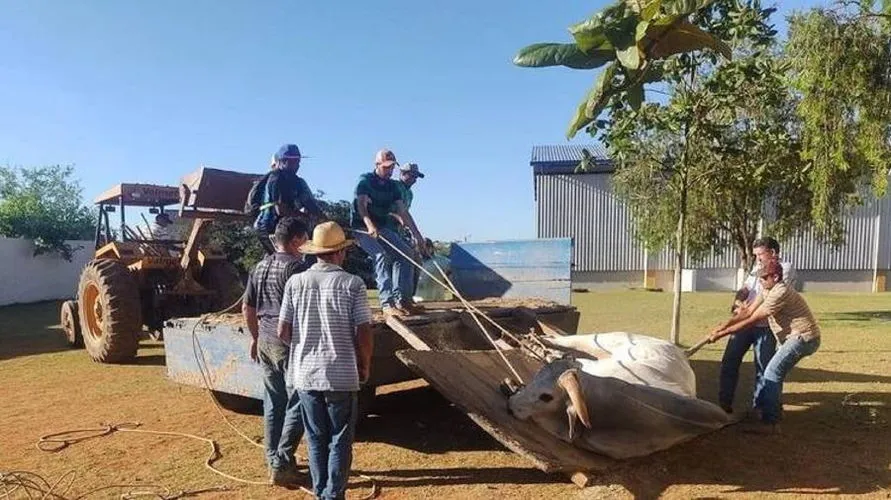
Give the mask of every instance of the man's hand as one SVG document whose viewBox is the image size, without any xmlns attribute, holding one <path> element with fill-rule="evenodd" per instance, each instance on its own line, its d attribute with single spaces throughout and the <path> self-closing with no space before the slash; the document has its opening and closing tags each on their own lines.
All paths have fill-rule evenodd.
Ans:
<svg viewBox="0 0 891 500">
<path fill-rule="evenodd" d="M 259 362 L 258 351 L 258 343 L 257 339 L 253 338 L 251 341 L 250 348 L 250 359 L 255 362 Z"/>
<path fill-rule="evenodd" d="M 714 343 L 725 335 L 725 331 L 722 329 L 716 329 L 712 331 L 712 332 L 709 336 L 709 343 Z"/>
<path fill-rule="evenodd" d="M 369 218 L 365 222 L 368 234 L 373 238 L 377 239 L 379 237 L 379 233 L 377 228 L 375 224 Z"/>
</svg>

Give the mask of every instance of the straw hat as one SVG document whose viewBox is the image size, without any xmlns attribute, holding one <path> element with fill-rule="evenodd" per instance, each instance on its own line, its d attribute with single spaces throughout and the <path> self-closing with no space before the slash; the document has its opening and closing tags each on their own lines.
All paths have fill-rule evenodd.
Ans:
<svg viewBox="0 0 891 500">
<path fill-rule="evenodd" d="M 332 253 L 348 247 L 354 243 L 354 240 L 347 240 L 343 229 L 335 222 L 331 221 L 319 224 L 314 228 L 312 239 L 303 244 L 299 249 L 302 254 L 314 255 Z"/>
</svg>

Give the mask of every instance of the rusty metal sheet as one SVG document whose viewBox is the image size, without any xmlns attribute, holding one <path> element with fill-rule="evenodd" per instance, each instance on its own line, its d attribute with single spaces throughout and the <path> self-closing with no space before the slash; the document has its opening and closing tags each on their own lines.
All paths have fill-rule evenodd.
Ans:
<svg viewBox="0 0 891 500">
<path fill-rule="evenodd" d="M 206 370 L 214 390 L 259 399 L 263 398 L 264 390 L 261 364 L 250 361 L 249 357 L 250 335 L 237 325 L 216 324 L 195 326 L 200 320 L 196 318 L 170 320 L 164 330 L 165 355 L 168 377 L 176 382 L 201 388 L 206 388 L 197 360 L 201 355 L 193 345 L 193 327 L 206 363 Z"/>
</svg>

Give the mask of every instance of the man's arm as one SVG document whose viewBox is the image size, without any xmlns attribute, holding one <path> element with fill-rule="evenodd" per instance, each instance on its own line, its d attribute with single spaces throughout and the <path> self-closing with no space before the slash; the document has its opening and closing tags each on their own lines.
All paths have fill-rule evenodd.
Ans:
<svg viewBox="0 0 891 500">
<path fill-rule="evenodd" d="M 311 217 L 315 218 L 319 222 L 324 222 L 328 220 L 328 217 L 324 213 L 313 195 L 308 185 L 304 179 L 298 176 L 298 189 L 297 198 L 301 205 Z"/>
<path fill-rule="evenodd" d="M 244 321 L 248 329 L 252 339 L 250 347 L 250 358 L 254 361 L 258 361 L 257 344 L 259 333 L 259 329 L 256 305 L 256 291 L 252 275 L 248 280 L 245 294 L 245 298 L 242 305 L 242 313 Z"/>
<path fill-rule="evenodd" d="M 418 242 L 420 252 L 426 256 L 426 250 L 423 246 L 424 239 L 411 215 L 402 200 L 397 200 L 395 203 L 397 213 L 411 232 L 416 242 Z"/>
<path fill-rule="evenodd" d="M 371 323 L 363 323 L 357 326 L 357 367 L 360 380 L 364 382 L 369 379 L 373 352 L 373 336 Z"/>
<path fill-rule="evenodd" d="M 287 345 L 291 345 L 294 313 L 294 308 L 292 303 L 293 291 L 293 282 L 290 278 L 285 286 L 281 306 L 278 323 L 277 334 L 280 340 Z"/>
<path fill-rule="evenodd" d="M 372 237 L 377 238 L 378 234 L 378 230 L 371 218 L 368 211 L 368 205 L 371 201 L 370 197 L 366 194 L 359 194 L 357 197 L 357 206 L 358 212 L 363 221 L 366 226 L 368 232 Z"/>
<path fill-rule="evenodd" d="M 352 297 L 353 297 L 351 310 L 352 322 L 356 329 L 356 350 L 357 368 L 360 380 L 364 381 L 368 380 L 370 374 L 373 350 L 373 336 L 371 324 L 372 316 L 367 297 L 367 289 L 362 280 L 356 277 L 351 285 Z"/>
<path fill-rule="evenodd" d="M 714 342 L 723 337 L 744 329 L 766 318 L 770 315 L 767 308 L 759 306 L 755 311 L 748 315 L 743 319 L 732 323 L 712 333 L 710 337 L 710 342 Z"/>
</svg>

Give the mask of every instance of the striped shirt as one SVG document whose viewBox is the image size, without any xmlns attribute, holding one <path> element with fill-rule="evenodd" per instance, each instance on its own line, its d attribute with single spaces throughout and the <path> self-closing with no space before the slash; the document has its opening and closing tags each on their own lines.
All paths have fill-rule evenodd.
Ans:
<svg viewBox="0 0 891 500">
<path fill-rule="evenodd" d="M 780 343 L 784 342 L 787 337 L 798 337 L 805 341 L 811 340 L 820 337 L 820 330 L 814 317 L 809 307 L 801 295 L 784 283 L 778 283 L 770 290 L 764 290 L 764 300 L 760 307 L 768 313 L 770 327 Z"/>
<path fill-rule="evenodd" d="M 348 273 L 339 266 L 319 261 L 304 272 L 291 277 L 286 284 L 279 321 L 293 325 L 288 375 L 294 389 L 309 391 L 359 391 L 356 346 L 356 329 L 359 325 L 372 322 L 372 315 L 368 303 L 366 287 L 361 279 Z"/>
<path fill-rule="evenodd" d="M 296 256 L 286 253 L 278 252 L 265 257 L 256 265 L 249 278 L 246 289 L 245 302 L 250 306 L 256 309 L 258 319 L 259 335 L 266 338 L 278 340 L 277 331 L 278 319 L 281 308 L 282 297 L 287 280 L 293 275 L 303 271 L 308 267 L 305 263 L 303 256 Z"/>
</svg>

